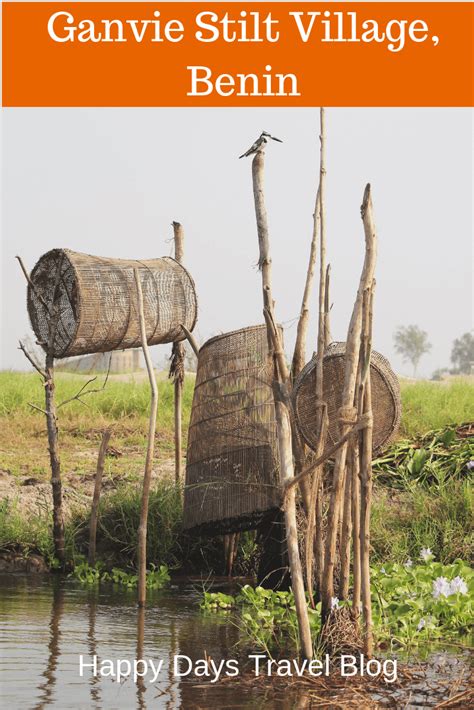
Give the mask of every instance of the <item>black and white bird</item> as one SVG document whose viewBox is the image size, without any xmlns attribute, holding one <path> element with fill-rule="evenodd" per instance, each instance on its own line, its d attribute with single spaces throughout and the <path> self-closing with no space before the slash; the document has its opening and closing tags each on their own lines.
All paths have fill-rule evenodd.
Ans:
<svg viewBox="0 0 474 710">
<path fill-rule="evenodd" d="M 257 152 L 261 147 L 267 143 L 269 139 L 282 143 L 283 141 L 273 136 L 267 132 L 263 131 L 259 137 L 247 151 L 243 154 L 238 157 L 240 158 L 247 157 Z"/>
</svg>

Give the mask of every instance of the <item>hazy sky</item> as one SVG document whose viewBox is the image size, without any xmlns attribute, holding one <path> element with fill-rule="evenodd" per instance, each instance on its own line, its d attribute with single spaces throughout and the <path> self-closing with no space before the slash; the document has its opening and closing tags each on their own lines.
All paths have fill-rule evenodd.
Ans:
<svg viewBox="0 0 474 710">
<path fill-rule="evenodd" d="M 145 258 L 172 254 L 171 220 L 181 221 L 185 228 L 185 261 L 196 282 L 199 300 L 199 319 L 196 331 L 200 341 L 214 334 L 262 321 L 261 282 L 255 267 L 258 253 L 251 181 L 251 160 L 237 158 L 264 129 L 283 139 L 283 144 L 272 143 L 267 149 L 266 182 L 277 318 L 284 324 L 287 351 L 293 345 L 308 257 L 318 168 L 318 109 L 151 109 L 6 109 L 3 113 L 2 270 L 1 368 L 27 368 L 16 342 L 30 330 L 25 305 L 26 287 L 13 256 L 21 254 L 29 268 L 51 247 L 65 247 L 102 256 Z M 391 360 L 397 372 L 410 374 L 411 370 L 394 352 L 393 334 L 398 325 L 417 324 L 428 332 L 433 351 L 421 360 L 420 374 L 430 375 L 435 368 L 448 365 L 453 339 L 472 328 L 472 111 L 465 109 L 333 109 L 327 109 L 327 211 L 328 255 L 332 265 L 332 331 L 335 339 L 345 339 L 363 257 L 363 232 L 359 210 L 365 183 L 371 181 L 379 239 L 374 346 Z M 316 338 L 313 318 L 307 355 L 313 351 Z M 170 346 L 157 346 L 154 359 L 161 359 Z"/>
</svg>

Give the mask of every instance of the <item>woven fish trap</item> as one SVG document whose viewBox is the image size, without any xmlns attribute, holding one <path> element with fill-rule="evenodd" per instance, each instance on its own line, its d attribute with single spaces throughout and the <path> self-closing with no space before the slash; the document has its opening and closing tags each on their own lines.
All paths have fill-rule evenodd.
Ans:
<svg viewBox="0 0 474 710">
<path fill-rule="evenodd" d="M 399 382 L 387 359 L 378 352 L 372 351 L 370 370 L 373 417 L 373 455 L 377 455 L 393 441 L 399 427 L 401 415 L 401 403 Z M 341 406 L 344 381 L 345 357 L 345 343 L 333 343 L 327 348 L 323 363 L 323 400 L 327 403 L 329 424 L 326 446 L 330 448 L 339 438 L 338 411 Z M 296 424 L 305 442 L 311 449 L 316 450 L 318 438 L 316 403 L 316 360 L 314 355 L 299 375 L 295 383 L 292 396 Z"/>
<path fill-rule="evenodd" d="M 186 478 L 184 497 L 184 528 L 197 528 L 208 534 L 228 533 L 256 527 L 265 514 L 280 505 L 277 436 L 272 385 L 272 360 L 268 350 L 266 326 L 260 325 L 233 331 L 210 339 L 200 348 L 188 438 Z"/>
<path fill-rule="evenodd" d="M 141 344 L 136 284 L 134 278 L 134 268 L 138 269 L 142 286 L 147 339 L 149 345 L 178 341 L 184 338 L 181 323 L 192 331 L 197 318 L 197 299 L 193 280 L 184 267 L 172 258 L 166 257 L 141 261 L 98 257 L 63 249 L 54 249 L 43 255 L 32 270 L 27 295 L 27 307 L 32 327 L 38 340 L 46 351 L 51 341 L 53 355 L 58 358 L 137 347 Z"/>
</svg>

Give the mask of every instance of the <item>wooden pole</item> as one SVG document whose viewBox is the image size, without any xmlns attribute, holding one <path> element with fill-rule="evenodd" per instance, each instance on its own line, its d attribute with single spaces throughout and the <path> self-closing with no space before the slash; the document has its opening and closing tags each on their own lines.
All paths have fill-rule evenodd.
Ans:
<svg viewBox="0 0 474 710">
<path fill-rule="evenodd" d="M 274 366 L 273 389 L 275 406 L 277 433 L 280 461 L 280 473 L 282 485 L 294 476 L 292 448 L 292 438 L 290 418 L 290 401 L 288 391 L 289 373 L 284 354 L 280 332 L 275 321 L 271 282 L 271 261 L 269 247 L 268 223 L 264 197 L 264 143 L 257 150 L 252 162 L 252 174 L 259 249 L 259 268 L 262 274 L 262 289 L 265 321 L 267 325 L 268 342 L 273 356 Z M 310 659 L 313 653 L 307 606 L 305 596 L 303 575 L 298 544 L 295 490 L 293 486 L 285 497 L 284 510 L 289 562 L 302 652 L 304 657 Z"/>
<path fill-rule="evenodd" d="M 144 356 L 151 389 L 151 399 L 148 436 L 143 486 L 138 537 L 138 607 L 144 606 L 146 601 L 146 575 L 147 553 L 147 528 L 149 497 L 154 450 L 158 400 L 158 388 L 147 341 L 142 289 L 139 272 L 135 267 L 134 276 L 137 292 L 137 296 L 141 343 Z"/>
<path fill-rule="evenodd" d="M 362 343 L 363 351 L 363 360 L 362 383 L 364 387 L 363 411 L 367 424 L 361 435 L 361 459 L 360 470 L 361 492 L 360 527 L 361 594 L 362 599 L 364 632 L 364 652 L 368 657 L 372 656 L 373 650 L 372 617 L 370 583 L 370 522 L 372 491 L 372 453 L 373 423 L 370 364 L 372 345 L 373 302 L 375 283 L 373 278 L 364 294 Z M 376 233 L 370 192 L 364 202 L 361 211 L 366 239 L 376 241 Z"/>
<path fill-rule="evenodd" d="M 51 479 L 53 506 L 53 536 L 55 555 L 63 569 L 65 565 L 65 549 L 64 522 L 62 504 L 62 492 L 61 469 L 58 440 L 57 414 L 55 398 L 54 365 L 54 358 L 51 354 L 47 354 L 45 362 L 45 406 L 47 427 L 48 443 L 51 471 Z"/>
<path fill-rule="evenodd" d="M 55 554 L 62 568 L 65 568 L 65 541 L 64 520 L 62 502 L 62 491 L 61 468 L 59 453 L 56 401 L 55 396 L 54 361 L 54 342 L 60 314 L 57 292 L 61 279 L 63 256 L 60 261 L 56 275 L 52 298 L 52 304 L 48 326 L 48 339 L 45 363 L 45 407 L 51 471 L 51 478 L 53 505 L 53 537 Z"/>
<path fill-rule="evenodd" d="M 306 344 L 309 321 L 309 305 L 314 277 L 315 268 L 317 253 L 317 245 L 320 232 L 320 187 L 318 186 L 313 217 L 313 228 L 309 259 L 299 319 L 291 369 L 291 377 L 294 382 L 306 363 Z"/>
<path fill-rule="evenodd" d="M 359 468 L 359 443 L 358 438 L 351 451 L 350 474 L 352 479 L 351 496 L 352 494 L 353 548 L 353 581 L 352 604 L 352 612 L 354 619 L 358 619 L 360 614 L 361 596 L 361 574 L 360 551 L 360 491 Z"/>
<path fill-rule="evenodd" d="M 326 263 L 326 223 L 325 204 L 326 162 L 325 158 L 326 150 L 325 110 L 322 106 L 320 110 L 320 174 L 318 191 L 319 195 L 319 256 L 320 260 L 319 277 L 318 322 L 318 332 L 315 374 L 316 378 L 316 393 L 317 427 L 319 434 L 316 450 L 316 457 L 319 458 L 323 453 L 326 441 L 327 427 L 327 413 L 325 404 L 323 400 L 323 368 L 325 341 Z M 306 569 L 307 587 L 311 603 L 314 608 L 313 588 L 312 590 L 313 577 L 314 545 L 317 499 L 323 474 L 323 465 L 319 465 L 314 471 L 311 489 L 311 499 L 308 519 L 306 541 Z"/>
<path fill-rule="evenodd" d="M 325 349 L 329 346 L 332 341 L 332 338 L 330 324 L 330 310 L 331 306 L 330 301 L 330 280 L 331 266 L 332 265 L 328 264 L 326 270 L 326 277 L 325 298 L 324 311 L 325 333 Z"/>
<path fill-rule="evenodd" d="M 175 481 L 177 485 L 180 482 L 182 477 L 182 398 L 184 375 L 184 363 L 185 349 L 182 342 L 175 342 L 173 345 L 172 364 L 174 364 L 174 426 L 175 432 L 174 436 L 175 450 Z M 175 260 L 182 264 L 184 256 L 184 231 L 182 226 L 179 222 L 173 221 Z"/>
<path fill-rule="evenodd" d="M 199 347 L 192 333 L 182 324 L 181 323 L 181 327 L 197 358 L 199 355 Z"/>
<path fill-rule="evenodd" d="M 340 584 L 340 598 L 345 601 L 348 597 L 349 589 L 350 561 L 352 525 L 352 468 L 350 465 L 351 456 L 348 456 L 349 461 L 346 467 L 344 485 L 344 496 L 340 544 L 340 563 L 341 567 Z"/>
<path fill-rule="evenodd" d="M 89 538 L 88 563 L 92 566 L 96 564 L 96 539 L 100 497 L 102 486 L 102 480 L 105 462 L 107 448 L 111 435 L 111 429 L 106 429 L 103 433 L 98 455 L 94 488 L 91 512 Z"/>
<path fill-rule="evenodd" d="M 340 429 L 343 436 L 348 432 L 357 418 L 357 411 L 354 406 L 354 402 L 361 336 L 363 296 L 364 292 L 373 282 L 376 258 L 376 237 L 375 230 L 367 229 L 364 220 L 365 246 L 365 256 L 356 299 L 353 310 L 346 342 L 344 383 L 342 399 L 342 405 L 339 412 L 339 419 Z M 347 451 L 347 441 L 336 453 L 333 475 L 333 483 L 328 514 L 328 529 L 326 538 L 325 565 L 322 601 L 322 621 L 325 622 L 331 609 L 331 600 L 334 595 L 334 572 L 336 552 L 336 545 Z M 366 185 L 361 212 L 363 216 L 367 213 L 371 198 L 370 185 Z"/>
</svg>

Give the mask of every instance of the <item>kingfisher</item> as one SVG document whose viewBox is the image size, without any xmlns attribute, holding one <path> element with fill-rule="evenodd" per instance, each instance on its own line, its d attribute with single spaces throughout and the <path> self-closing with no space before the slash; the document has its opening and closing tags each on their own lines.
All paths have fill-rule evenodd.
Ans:
<svg viewBox="0 0 474 710">
<path fill-rule="evenodd" d="M 278 138 L 273 136 L 269 133 L 263 130 L 259 137 L 245 153 L 239 156 L 239 160 L 244 157 L 247 157 L 257 152 L 261 147 L 267 143 L 269 139 L 282 143 L 283 141 Z"/>
</svg>

